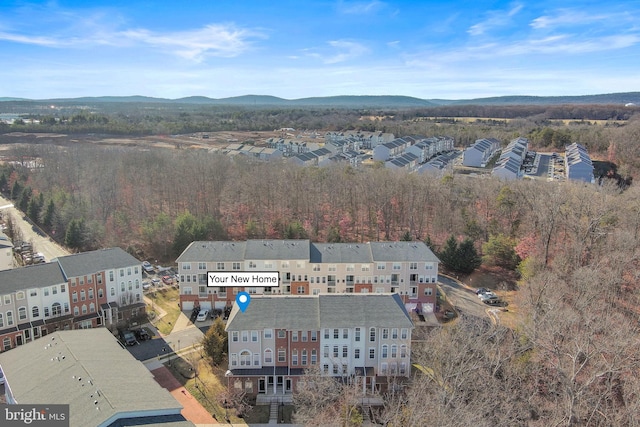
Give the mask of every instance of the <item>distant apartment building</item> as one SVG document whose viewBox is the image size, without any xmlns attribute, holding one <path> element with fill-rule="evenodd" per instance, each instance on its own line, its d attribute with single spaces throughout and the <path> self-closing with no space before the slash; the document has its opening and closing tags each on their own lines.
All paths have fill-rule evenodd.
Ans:
<svg viewBox="0 0 640 427">
<path fill-rule="evenodd" d="M 385 389 L 392 377 L 409 377 L 410 368 L 412 321 L 399 294 L 322 294 L 317 296 L 256 296 L 242 313 L 236 304 L 227 322 L 229 363 L 227 373 L 228 387 L 253 395 L 263 394 L 274 396 L 294 393 L 298 382 L 307 369 L 317 368 L 325 375 L 342 378 L 358 385 L 364 392 Z"/>
<path fill-rule="evenodd" d="M 500 150 L 500 142 L 494 138 L 484 138 L 482 139 L 476 140 L 474 144 L 467 148 L 465 150 L 463 154 L 463 165 L 473 167 L 485 167 L 489 160 Z"/>
<path fill-rule="evenodd" d="M 182 310 L 190 310 L 197 306 L 206 309 L 221 309 L 233 305 L 238 292 L 245 291 L 251 294 L 278 295 L 357 294 L 362 293 L 397 293 L 409 311 L 433 312 L 436 302 L 436 286 L 438 274 L 439 260 L 423 242 L 320 243 L 315 243 L 308 240 L 248 240 L 244 241 L 196 241 L 191 243 L 177 259 L 180 282 L 180 302 Z M 279 271 L 280 282 L 278 287 L 207 287 L 207 271 L 229 271 L 234 272 Z"/>
<path fill-rule="evenodd" d="M 119 247 L 58 257 L 50 262 L 0 272 L 0 351 L 5 351 L 58 330 L 83 329 L 105 326 L 113 326 L 144 313 L 145 308 L 142 296 L 142 275 L 140 262 Z"/>
</svg>

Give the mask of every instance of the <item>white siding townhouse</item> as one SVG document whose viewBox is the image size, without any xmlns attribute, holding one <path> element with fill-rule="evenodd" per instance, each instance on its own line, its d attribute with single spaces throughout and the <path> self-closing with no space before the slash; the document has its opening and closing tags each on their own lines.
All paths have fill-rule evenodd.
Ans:
<svg viewBox="0 0 640 427">
<path fill-rule="evenodd" d="M 177 259 L 180 282 L 180 302 L 182 310 L 190 310 L 197 306 L 204 309 L 221 309 L 232 306 L 238 292 L 245 291 L 251 294 L 280 295 L 354 294 L 365 293 L 396 293 L 400 296 L 408 311 L 433 312 L 435 308 L 439 260 L 423 242 L 320 243 L 314 243 L 307 240 L 249 240 L 245 241 L 196 241 L 191 243 Z M 258 271 L 278 271 L 281 279 L 278 287 L 207 287 L 207 275 L 209 271 L 245 272 Z"/>
<path fill-rule="evenodd" d="M 390 378 L 408 377 L 410 373 L 411 335 L 413 324 L 400 296 L 396 294 L 353 294 L 325 295 L 315 296 L 256 296 L 243 313 L 235 304 L 225 327 L 229 335 L 228 351 L 229 361 L 227 374 L 228 388 L 243 391 L 250 395 L 285 396 L 292 394 L 306 369 L 316 368 L 326 375 L 341 378 L 358 384 L 363 392 L 386 388 Z"/>
<path fill-rule="evenodd" d="M 463 156 L 463 165 L 473 167 L 485 167 L 488 162 L 497 152 L 500 148 L 500 142 L 494 138 L 484 138 L 478 140 L 464 151 Z"/>
<path fill-rule="evenodd" d="M 594 176 L 593 172 L 594 168 L 590 157 L 585 147 L 580 144 L 574 143 L 566 147 L 565 156 L 565 171 L 567 179 L 575 181 L 580 181 L 590 183 L 594 183 Z"/>
</svg>

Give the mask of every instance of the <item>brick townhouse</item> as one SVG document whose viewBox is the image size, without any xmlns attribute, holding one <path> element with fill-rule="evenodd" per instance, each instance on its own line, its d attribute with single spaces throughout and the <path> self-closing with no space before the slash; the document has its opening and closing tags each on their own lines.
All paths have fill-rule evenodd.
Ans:
<svg viewBox="0 0 640 427">
<path fill-rule="evenodd" d="M 0 271 L 0 351 L 5 351 L 57 330 L 93 328 L 103 326 L 112 326 L 144 313 L 141 264 L 138 260 L 120 248 L 111 248 L 59 257 L 48 263 Z"/>
<path fill-rule="evenodd" d="M 235 304 L 226 326 L 229 337 L 228 351 L 229 361 L 227 375 L 228 387 L 244 391 L 250 395 L 285 396 L 295 392 L 297 383 L 308 369 L 317 367 L 326 375 L 342 378 L 358 385 L 363 392 L 384 389 L 392 377 L 408 377 L 410 372 L 411 336 L 413 324 L 399 294 L 355 294 L 322 294 L 314 296 L 255 296 L 243 313 Z"/>
<path fill-rule="evenodd" d="M 249 240 L 245 241 L 196 241 L 191 243 L 177 259 L 180 282 L 180 302 L 182 310 L 190 310 L 197 306 L 206 309 L 221 309 L 232 306 L 238 292 L 245 291 L 251 294 L 278 295 L 316 295 L 324 293 L 398 293 L 408 311 L 433 312 L 436 301 L 436 288 L 439 260 L 423 242 L 320 243 L 314 243 L 307 240 Z M 207 287 L 207 271 L 251 272 L 278 271 L 281 279 L 278 287 Z"/>
</svg>

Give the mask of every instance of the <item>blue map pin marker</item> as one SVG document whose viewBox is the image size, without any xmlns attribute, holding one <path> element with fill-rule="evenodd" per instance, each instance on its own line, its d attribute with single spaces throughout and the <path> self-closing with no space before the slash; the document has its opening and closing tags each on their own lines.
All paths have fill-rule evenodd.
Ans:
<svg viewBox="0 0 640 427">
<path fill-rule="evenodd" d="M 237 303 L 241 311 L 242 312 L 246 312 L 245 311 L 248 306 L 250 302 L 250 295 L 246 292 L 239 292 L 237 295 L 236 299 L 236 303 Z"/>
</svg>

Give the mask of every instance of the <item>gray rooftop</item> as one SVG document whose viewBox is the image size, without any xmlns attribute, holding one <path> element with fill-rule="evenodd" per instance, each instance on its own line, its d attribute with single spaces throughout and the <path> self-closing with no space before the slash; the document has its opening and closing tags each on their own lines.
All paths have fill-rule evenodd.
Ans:
<svg viewBox="0 0 640 427">
<path fill-rule="evenodd" d="M 255 295 L 243 314 L 235 303 L 226 326 L 226 331 L 259 330 L 267 328 L 294 330 L 320 330 L 321 328 L 362 326 L 412 328 L 413 324 L 398 294 L 342 294 L 336 295 L 323 294 L 316 296 L 271 296 Z"/>
<path fill-rule="evenodd" d="M 18 268 L 0 271 L 0 294 L 14 292 L 19 290 L 23 290 L 63 284 L 67 283 L 66 279 L 63 275 L 59 265 L 54 261 L 49 263 L 44 263 Z"/>
<path fill-rule="evenodd" d="M 86 252 L 60 257 L 56 259 L 63 271 L 64 275 L 68 278 L 94 274 L 101 271 L 128 267 L 140 265 L 140 261 L 119 247 L 104 249 L 88 252 Z"/>
<path fill-rule="evenodd" d="M 105 328 L 83 330 L 59 331 L 1 354 L 0 361 L 6 380 L 18 404 L 70 404 L 70 426 L 92 426 L 107 425 L 119 418 L 155 416 L 179 414 L 182 407 L 169 393 L 156 382 L 147 368 L 120 345 L 112 334 Z"/>
<path fill-rule="evenodd" d="M 190 244 L 178 258 L 176 262 L 225 262 L 251 260 L 304 260 L 314 263 L 364 263 L 380 261 L 415 262 L 440 262 L 433 252 L 422 242 L 381 242 L 359 243 L 313 243 L 308 240 L 248 240 L 243 242 L 221 241 L 197 241 Z"/>
</svg>

